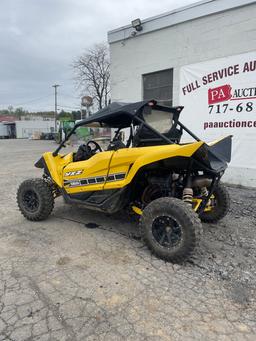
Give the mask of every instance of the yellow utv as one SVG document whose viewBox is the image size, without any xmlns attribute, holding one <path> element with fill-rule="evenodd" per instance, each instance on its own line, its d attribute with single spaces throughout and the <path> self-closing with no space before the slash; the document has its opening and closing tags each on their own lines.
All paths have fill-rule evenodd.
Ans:
<svg viewBox="0 0 256 341">
<path fill-rule="evenodd" d="M 191 255 L 201 232 L 201 220 L 205 222 L 216 222 L 225 216 L 229 207 L 229 196 L 227 190 L 220 182 L 231 156 L 231 135 L 210 144 L 203 142 L 178 120 L 183 107 L 167 107 L 159 105 L 155 100 L 127 104 L 123 103 L 113 103 L 88 118 L 77 123 L 72 130 L 54 152 L 47 152 L 35 163 L 36 167 L 43 169 L 43 178 L 23 181 L 17 192 L 17 200 L 20 211 L 28 220 L 35 221 L 46 219 L 51 214 L 56 196 L 62 196 L 67 203 L 83 204 L 85 208 L 108 213 L 114 213 L 128 208 L 140 217 L 140 224 L 144 241 L 151 251 L 160 258 L 172 262 L 182 262 Z M 61 149 L 70 137 L 81 126 L 111 127 L 117 129 L 107 149 L 103 150 L 97 142 L 92 140 L 79 146 L 76 152 L 60 154 Z M 193 142 L 180 143 L 183 132 L 193 137 Z M 123 129 L 128 136 L 125 141 L 121 138 Z"/>
</svg>

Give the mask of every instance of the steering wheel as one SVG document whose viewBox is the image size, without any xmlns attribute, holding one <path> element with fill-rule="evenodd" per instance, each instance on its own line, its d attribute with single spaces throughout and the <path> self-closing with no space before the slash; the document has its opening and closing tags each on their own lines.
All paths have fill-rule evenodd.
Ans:
<svg viewBox="0 0 256 341">
<path fill-rule="evenodd" d="M 91 153 L 94 154 L 98 151 L 102 152 L 102 148 L 100 146 L 96 141 L 90 140 L 86 143 L 86 146 L 90 148 L 91 149 Z M 94 148 L 91 147 L 91 145 L 94 145 Z"/>
</svg>

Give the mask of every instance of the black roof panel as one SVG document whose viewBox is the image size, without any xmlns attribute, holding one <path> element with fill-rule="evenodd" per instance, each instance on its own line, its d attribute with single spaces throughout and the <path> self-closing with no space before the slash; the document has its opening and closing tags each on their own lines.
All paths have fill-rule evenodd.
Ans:
<svg viewBox="0 0 256 341">
<path fill-rule="evenodd" d="M 156 107 L 161 110 L 171 112 L 178 115 L 182 109 L 172 108 L 157 105 L 157 101 L 153 100 L 142 101 L 133 103 L 114 102 L 105 108 L 100 110 L 86 119 L 83 120 L 77 123 L 76 126 L 77 127 L 85 125 L 88 125 L 93 122 L 97 122 L 101 124 L 109 127 L 118 128 L 122 128 L 129 127 L 132 121 L 134 124 L 138 124 L 134 118 L 135 116 L 139 116 L 143 119 L 141 115 L 144 107 L 150 104 L 152 107 Z M 182 106 L 178 108 L 183 108 Z"/>
</svg>

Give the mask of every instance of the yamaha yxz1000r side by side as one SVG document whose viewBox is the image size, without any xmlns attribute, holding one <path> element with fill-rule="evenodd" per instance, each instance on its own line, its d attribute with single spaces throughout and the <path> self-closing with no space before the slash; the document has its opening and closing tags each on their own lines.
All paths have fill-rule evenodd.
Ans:
<svg viewBox="0 0 256 341">
<path fill-rule="evenodd" d="M 140 218 L 143 239 L 151 251 L 160 258 L 174 262 L 181 262 L 191 255 L 202 229 L 201 221 L 215 223 L 226 215 L 229 205 L 229 194 L 220 180 L 231 157 L 231 135 L 209 144 L 202 141 L 180 122 L 179 117 L 183 107 L 164 107 L 153 100 L 129 104 L 121 103 L 114 103 L 86 119 L 78 122 L 54 152 L 47 152 L 36 162 L 35 166 L 43 169 L 43 176 L 39 179 L 30 179 L 23 182 L 18 189 L 17 198 L 19 209 L 28 220 L 35 221 L 46 219 L 52 211 L 56 197 L 63 196 L 65 202 L 73 204 L 83 204 L 85 208 L 113 214 L 127 208 L 136 213 Z M 116 129 L 115 134 L 106 150 L 102 150 L 101 146 L 93 140 L 79 146 L 78 151 L 65 154 L 58 153 L 69 138 L 81 126 L 111 127 Z M 180 142 L 184 131 L 192 137 L 194 141 L 187 143 Z M 125 143 L 121 138 L 123 128 L 130 133 Z"/>
</svg>

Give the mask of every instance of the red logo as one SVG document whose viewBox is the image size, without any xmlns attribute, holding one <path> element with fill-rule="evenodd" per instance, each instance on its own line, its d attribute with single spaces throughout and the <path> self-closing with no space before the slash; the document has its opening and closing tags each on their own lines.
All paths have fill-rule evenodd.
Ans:
<svg viewBox="0 0 256 341">
<path fill-rule="evenodd" d="M 208 89 L 208 104 L 213 104 L 229 100 L 231 97 L 231 86 L 227 84 L 222 86 L 210 89 Z"/>
</svg>

